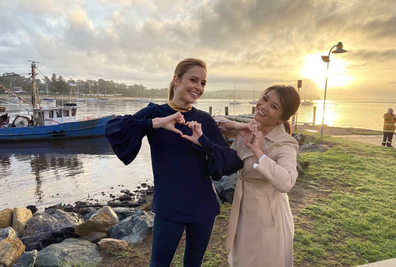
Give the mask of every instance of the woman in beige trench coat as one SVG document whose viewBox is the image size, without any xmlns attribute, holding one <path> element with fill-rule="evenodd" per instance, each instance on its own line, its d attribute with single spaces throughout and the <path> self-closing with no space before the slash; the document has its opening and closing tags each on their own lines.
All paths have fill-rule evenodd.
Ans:
<svg viewBox="0 0 396 267">
<path fill-rule="evenodd" d="M 230 251 L 228 260 L 231 267 L 288 267 L 293 266 L 293 247 L 294 225 L 291 210 L 289 205 L 287 193 L 294 185 L 298 176 L 297 163 L 298 142 L 291 136 L 291 128 L 288 120 L 297 110 L 300 104 L 300 99 L 296 90 L 290 86 L 271 86 L 264 91 L 257 103 L 254 118 L 250 124 L 234 122 L 223 119 L 216 118 L 219 126 L 223 131 L 235 131 L 239 133 L 232 146 L 244 163 L 244 168 L 239 171 L 230 218 L 226 246 Z"/>
</svg>

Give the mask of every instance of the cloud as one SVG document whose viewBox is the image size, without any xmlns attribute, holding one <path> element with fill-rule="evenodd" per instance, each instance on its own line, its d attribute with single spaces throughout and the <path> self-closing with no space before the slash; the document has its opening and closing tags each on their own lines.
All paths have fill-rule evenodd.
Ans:
<svg viewBox="0 0 396 267">
<path fill-rule="evenodd" d="M 142 82 L 147 87 L 166 87 L 171 79 L 175 64 L 187 57 L 203 58 L 208 63 L 209 71 L 208 88 L 223 89 L 239 86 L 250 90 L 253 86 L 264 87 L 274 83 L 293 83 L 300 78 L 300 70 L 307 55 L 325 55 L 333 45 L 341 40 L 348 51 L 343 57 L 351 76 L 365 79 L 369 74 L 388 82 L 382 86 L 389 88 L 393 76 L 384 71 L 390 69 L 396 57 L 393 45 L 396 37 L 396 9 L 394 0 L 375 1 L 305 0 L 206 0 L 198 1 L 142 0 L 124 1 L 93 0 L 89 1 L 18 0 L 7 3 L 0 1 L 0 8 L 4 11 L 0 19 L 2 34 L 0 41 L 0 56 L 4 65 L 28 65 L 27 59 L 41 61 L 40 67 L 49 77 L 53 73 L 75 79 L 105 79 L 130 84 Z M 354 88 L 351 84 L 349 91 L 353 92 Z"/>
</svg>

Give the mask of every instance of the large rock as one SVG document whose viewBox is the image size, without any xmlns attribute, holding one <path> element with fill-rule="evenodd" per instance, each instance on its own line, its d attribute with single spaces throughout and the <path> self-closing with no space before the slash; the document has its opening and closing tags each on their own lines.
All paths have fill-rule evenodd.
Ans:
<svg viewBox="0 0 396 267">
<path fill-rule="evenodd" d="M 136 209 L 133 215 L 123 220 L 116 225 L 110 228 L 107 232 L 108 236 L 111 238 L 119 239 L 127 241 L 129 244 L 136 243 L 141 243 L 144 239 L 148 231 L 152 230 L 153 226 L 154 219 L 154 215 L 151 211 L 147 212 Z"/>
<path fill-rule="evenodd" d="M 8 237 L 14 238 L 17 235 L 15 231 L 12 227 L 8 227 L 6 228 L 0 229 L 0 241 Z"/>
<path fill-rule="evenodd" d="M 228 176 L 224 176 L 218 181 L 214 181 L 214 185 L 217 193 L 221 201 L 224 202 L 232 203 L 234 195 L 237 177 L 237 173 L 235 173 Z"/>
<path fill-rule="evenodd" d="M 299 133 L 297 134 L 296 134 L 293 136 L 297 141 L 299 144 L 299 145 L 303 145 L 306 139 L 306 136 L 304 134 L 300 133 Z"/>
<path fill-rule="evenodd" d="M 25 245 L 22 242 L 22 241 L 15 237 L 14 238 L 8 237 L 0 241 L 0 266 L 4 266 L 8 267 L 12 265 L 17 262 L 17 261 L 21 256 L 25 249 Z"/>
<path fill-rule="evenodd" d="M 80 236 L 88 235 L 89 233 L 96 232 L 105 232 L 111 227 L 112 223 L 110 216 L 104 213 L 98 213 L 94 215 L 91 218 L 79 225 L 75 228 L 74 233 Z"/>
<path fill-rule="evenodd" d="M 120 221 L 121 221 L 130 216 L 134 213 L 135 209 L 135 208 L 116 207 L 112 210 L 116 213 L 119 220 Z"/>
<path fill-rule="evenodd" d="M 102 253 L 105 252 L 112 252 L 116 251 L 118 252 L 123 251 L 127 251 L 128 249 L 128 242 L 124 240 L 120 240 L 111 238 L 105 238 L 98 242 L 98 244 Z"/>
<path fill-rule="evenodd" d="M 27 221 L 33 217 L 33 215 L 30 209 L 24 208 L 14 208 L 13 210 L 13 214 L 12 225 L 13 228 L 20 236 L 23 232 Z"/>
<path fill-rule="evenodd" d="M 117 214 L 114 212 L 112 208 L 108 206 L 105 206 L 98 210 L 97 214 L 106 214 L 110 217 L 111 221 L 111 226 L 112 226 L 118 223 L 119 221 Z"/>
<path fill-rule="evenodd" d="M 21 237 L 21 239 L 26 246 L 26 250 L 31 250 L 35 249 L 39 251 L 45 247 L 55 242 L 62 242 L 64 239 L 77 236 L 74 233 L 74 228 L 82 222 L 78 215 L 74 213 L 68 213 L 58 209 L 48 209 L 42 214 L 37 213 L 27 222 L 24 233 Z"/>
<path fill-rule="evenodd" d="M 33 250 L 33 251 L 24 252 L 18 260 L 12 267 L 28 267 L 35 266 L 35 263 L 38 251 L 37 250 Z"/>
<path fill-rule="evenodd" d="M 9 208 L 5 209 L 0 211 L 0 228 L 6 228 L 10 226 L 12 226 L 13 210 Z"/>
<path fill-rule="evenodd" d="M 80 239 L 84 239 L 89 241 L 89 242 L 97 244 L 99 241 L 105 238 L 107 238 L 107 233 L 103 232 L 92 232 L 88 234 L 80 237 Z"/>
<path fill-rule="evenodd" d="M 80 239 L 71 238 L 65 240 L 61 243 L 51 245 L 38 252 L 35 267 L 52 267 L 65 266 L 60 264 L 68 263 L 71 266 L 81 266 L 82 262 L 86 266 L 95 266 L 102 261 L 102 257 L 100 253 L 99 247 L 95 244 L 93 244 L 86 240 Z"/>
</svg>

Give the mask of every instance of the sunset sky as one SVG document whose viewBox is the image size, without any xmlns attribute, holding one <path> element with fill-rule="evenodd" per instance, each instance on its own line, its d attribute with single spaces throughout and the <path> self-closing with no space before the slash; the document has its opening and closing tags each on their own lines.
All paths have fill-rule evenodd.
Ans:
<svg viewBox="0 0 396 267">
<path fill-rule="evenodd" d="M 173 75 L 174 68 L 179 61 L 188 57 L 200 58 L 208 63 L 208 78 L 207 91 L 237 88 L 243 90 L 262 90 L 273 84 L 297 85 L 297 80 L 303 80 L 302 90 L 323 97 L 326 74 L 326 65 L 320 55 L 327 55 L 331 47 L 341 41 L 348 53 L 330 55 L 327 99 L 385 100 L 396 101 L 396 0 L 350 0 L 346 1 L 320 0 L 209 0 L 205 1 L 193 0 L 89 0 L 85 1 L 69 0 L 0 0 L 0 26 L 1 30 L 0 47 L 0 75 L 6 72 L 13 72 L 28 75 L 30 60 L 39 61 L 38 67 L 43 74 L 49 76 L 55 73 L 66 79 L 103 79 L 130 85 L 141 83 L 148 88 L 160 88 L 167 87 Z"/>
</svg>

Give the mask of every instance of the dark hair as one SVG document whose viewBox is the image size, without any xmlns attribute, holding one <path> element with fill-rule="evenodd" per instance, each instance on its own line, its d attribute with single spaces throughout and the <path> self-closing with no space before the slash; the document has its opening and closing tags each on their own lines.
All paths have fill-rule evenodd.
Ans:
<svg viewBox="0 0 396 267">
<path fill-rule="evenodd" d="M 281 119 L 287 132 L 290 134 L 292 133 L 292 128 L 289 122 L 290 117 L 296 113 L 299 107 L 301 102 L 300 97 L 298 93 L 294 87 L 290 86 L 279 85 L 275 85 L 270 87 L 269 87 L 263 92 L 261 97 L 271 91 L 274 90 L 277 94 L 280 99 L 281 104 L 283 109 L 283 113 L 281 117 Z"/>
<path fill-rule="evenodd" d="M 206 64 L 205 62 L 199 59 L 191 58 L 187 58 L 180 62 L 176 67 L 174 74 L 175 75 L 180 79 L 182 79 L 183 75 L 191 69 L 192 67 L 197 66 L 204 68 L 207 73 Z M 171 101 L 174 95 L 174 83 L 173 78 L 168 89 L 168 97 Z"/>
</svg>

